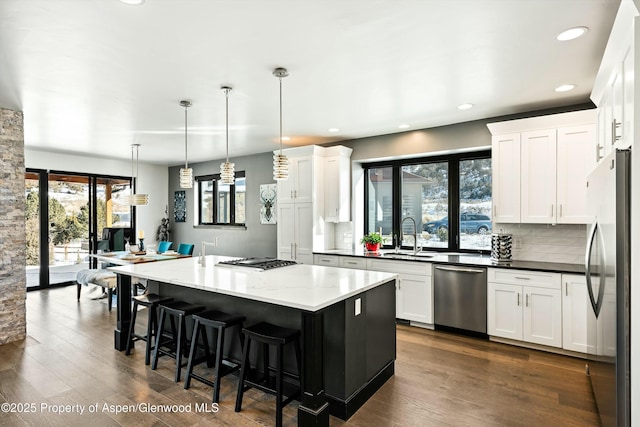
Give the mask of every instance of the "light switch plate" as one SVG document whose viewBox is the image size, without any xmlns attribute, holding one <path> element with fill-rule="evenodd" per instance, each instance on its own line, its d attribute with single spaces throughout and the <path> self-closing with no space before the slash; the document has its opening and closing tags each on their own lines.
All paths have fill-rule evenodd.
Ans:
<svg viewBox="0 0 640 427">
<path fill-rule="evenodd" d="M 358 316 L 361 312 L 361 298 L 357 298 L 355 301 L 355 314 L 353 315 Z"/>
</svg>

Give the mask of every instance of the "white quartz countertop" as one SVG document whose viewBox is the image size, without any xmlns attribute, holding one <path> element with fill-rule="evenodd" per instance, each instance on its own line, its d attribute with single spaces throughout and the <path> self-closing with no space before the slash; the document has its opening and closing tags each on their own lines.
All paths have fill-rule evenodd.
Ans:
<svg viewBox="0 0 640 427">
<path fill-rule="evenodd" d="M 207 255 L 205 268 L 199 264 L 197 257 L 177 259 L 168 261 L 144 263 L 113 267 L 108 269 L 116 273 L 181 286 L 224 294 L 309 311 L 317 311 L 336 303 L 395 279 L 397 275 L 393 273 L 299 264 L 265 271 L 257 271 L 240 267 L 215 266 L 218 262 L 234 259 L 230 257 Z"/>
</svg>

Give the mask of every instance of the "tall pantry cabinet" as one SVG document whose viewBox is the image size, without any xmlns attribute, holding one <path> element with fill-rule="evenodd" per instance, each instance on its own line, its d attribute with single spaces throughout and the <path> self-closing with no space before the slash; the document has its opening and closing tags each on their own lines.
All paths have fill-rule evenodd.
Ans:
<svg viewBox="0 0 640 427">
<path fill-rule="evenodd" d="M 306 146 L 282 150 L 289 159 L 289 176 L 287 180 L 277 182 L 277 258 L 313 265 L 313 252 L 335 248 L 334 222 L 348 221 L 350 217 L 350 195 L 348 191 L 350 187 L 350 157 L 352 150 L 342 146 L 327 147 L 313 146 Z M 326 206 L 330 206 L 330 216 L 326 211 Z"/>
</svg>

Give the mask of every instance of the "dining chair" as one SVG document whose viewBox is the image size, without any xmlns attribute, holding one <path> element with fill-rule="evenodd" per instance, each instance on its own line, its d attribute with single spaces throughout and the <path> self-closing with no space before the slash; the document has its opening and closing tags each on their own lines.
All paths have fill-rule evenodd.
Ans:
<svg viewBox="0 0 640 427">
<path fill-rule="evenodd" d="M 192 256 L 194 249 L 194 244 L 188 244 L 180 243 L 178 246 L 177 252 L 182 255 L 187 255 Z"/>
<path fill-rule="evenodd" d="M 171 248 L 172 244 L 172 242 L 168 241 L 160 241 L 158 244 L 157 251 L 155 251 L 159 254 L 161 254 L 165 252 Z"/>
</svg>

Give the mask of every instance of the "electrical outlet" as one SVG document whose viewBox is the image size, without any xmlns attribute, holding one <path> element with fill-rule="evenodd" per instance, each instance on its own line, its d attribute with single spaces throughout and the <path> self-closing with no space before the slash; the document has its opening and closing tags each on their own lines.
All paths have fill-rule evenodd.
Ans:
<svg viewBox="0 0 640 427">
<path fill-rule="evenodd" d="M 355 301 L 355 314 L 353 315 L 357 316 L 361 314 L 361 298 L 357 298 Z"/>
<path fill-rule="evenodd" d="M 514 240 L 514 249 L 521 249 L 522 244 L 522 240 L 521 237 L 515 237 Z"/>
</svg>

